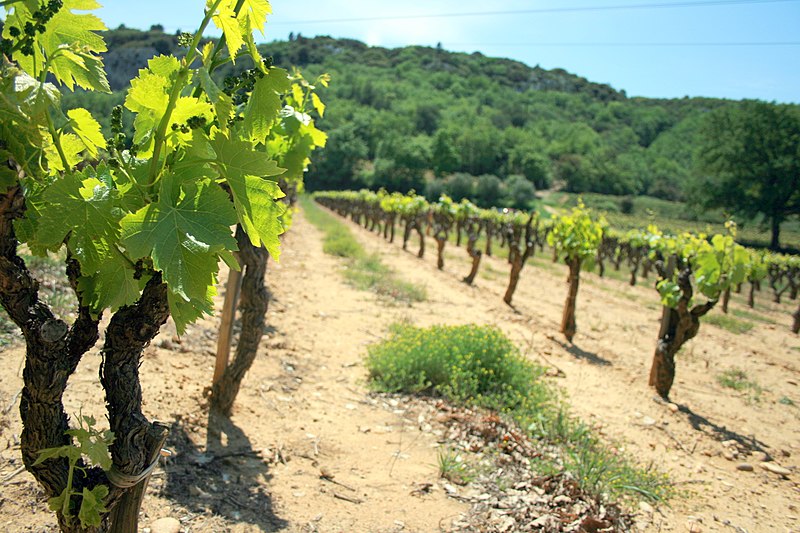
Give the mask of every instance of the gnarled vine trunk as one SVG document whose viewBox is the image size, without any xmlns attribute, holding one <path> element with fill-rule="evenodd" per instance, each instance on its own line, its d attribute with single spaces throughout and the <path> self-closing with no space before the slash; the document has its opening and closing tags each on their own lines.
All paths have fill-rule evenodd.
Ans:
<svg viewBox="0 0 800 533">
<path fill-rule="evenodd" d="M 447 241 L 447 237 L 436 237 L 435 239 L 437 243 L 437 269 L 442 270 L 444 266 L 444 253 L 445 245 Z"/>
<path fill-rule="evenodd" d="M 510 251 L 509 258 L 511 263 L 511 267 L 508 286 L 503 298 L 504 302 L 508 305 L 511 305 L 512 299 L 517 287 L 521 272 L 524 265 L 521 254 L 517 251 Z"/>
<path fill-rule="evenodd" d="M 69 378 L 74 372 L 83 355 L 94 345 L 98 338 L 98 320 L 92 318 L 87 308 L 80 307 L 77 318 L 71 327 L 56 317 L 47 305 L 39 301 L 38 292 L 39 284 L 31 275 L 24 262 L 17 254 L 17 242 L 12 222 L 25 214 L 25 202 L 20 186 L 11 186 L 0 196 L 0 302 L 13 322 L 21 329 L 26 341 L 26 354 L 20 405 L 20 413 L 23 425 L 20 444 L 24 466 L 43 487 L 48 498 L 59 495 L 66 486 L 68 478 L 68 461 L 63 458 L 49 460 L 34 466 L 40 450 L 69 444 L 73 441 L 65 432 L 69 427 L 62 399 Z M 76 475 L 72 485 L 92 487 L 104 476 L 95 469 L 89 469 L 86 476 Z M 75 260 L 69 260 L 68 276 L 73 289 L 77 288 L 79 269 Z M 62 531 L 76 531 L 74 521 L 70 525 L 62 514 L 58 513 L 57 517 Z"/>
<path fill-rule="evenodd" d="M 257 350 L 264 331 L 265 316 L 267 311 L 270 295 L 264 284 L 264 280 L 269 255 L 266 249 L 254 247 L 240 225 L 236 232 L 240 261 L 244 270 L 239 307 L 241 311 L 241 332 L 238 340 L 234 359 L 227 367 L 219 380 L 213 384 L 210 402 L 212 407 L 226 416 L 230 415 L 233 404 L 240 388 L 242 379 L 251 366 L 257 354 Z"/>
<path fill-rule="evenodd" d="M 475 243 L 478 237 L 470 235 L 467 242 L 467 254 L 472 258 L 471 269 L 468 275 L 462 280 L 469 285 L 473 283 L 479 269 L 480 262 L 482 257 L 482 252 L 475 247 Z"/>
<path fill-rule="evenodd" d="M 425 236 L 423 231 L 418 221 L 415 221 L 414 227 L 419 237 L 419 248 L 417 256 L 420 258 L 424 258 L 425 248 Z"/>
<path fill-rule="evenodd" d="M 710 311 L 716 304 L 716 300 L 711 300 L 703 304 L 690 307 L 693 293 L 691 282 L 691 269 L 687 265 L 681 269 L 678 277 L 678 285 L 681 290 L 681 295 L 678 304 L 675 308 L 663 306 L 661 324 L 649 378 L 649 385 L 655 388 L 661 398 L 667 399 L 675 378 L 675 355 L 686 342 L 696 336 L 700 325 L 700 318 Z M 657 264 L 660 274 L 665 278 L 665 270 Z"/>
<path fill-rule="evenodd" d="M 793 314 L 793 321 L 792 332 L 796 334 L 800 332 L 800 306 L 799 304 L 797 309 Z"/>
<path fill-rule="evenodd" d="M 508 261 L 511 265 L 509 280 L 509 284 L 503 298 L 504 302 L 510 306 L 518 283 L 521 271 L 529 258 L 534 254 L 536 247 L 536 242 L 533 236 L 533 229 L 532 224 L 534 216 L 531 214 L 524 229 L 524 251 L 521 250 L 523 235 L 523 229 L 518 226 L 509 227 L 505 229 L 507 236 L 507 241 L 509 249 Z"/>
<path fill-rule="evenodd" d="M 25 203 L 20 187 L 13 186 L 0 195 L 0 302 L 10 317 L 20 328 L 26 340 L 26 355 L 20 409 L 22 422 L 21 449 L 24 465 L 42 486 L 48 497 L 58 496 L 67 487 L 69 468 L 66 459 L 51 459 L 34 466 L 40 450 L 72 444 L 72 438 L 66 434 L 69 426 L 63 403 L 63 395 L 69 379 L 83 356 L 97 342 L 99 317 L 93 317 L 87 307 L 79 304 L 76 319 L 71 327 L 56 317 L 47 305 L 38 300 L 38 284 L 16 252 L 17 242 L 12 222 L 24 215 Z M 115 434 L 115 440 L 110 449 L 114 466 L 108 476 L 97 467 L 88 468 L 81 462 L 73 477 L 72 491 L 79 492 L 101 484 L 108 485 L 110 490 L 104 504 L 112 511 L 104 516 L 100 527 L 84 529 L 76 518 L 68 519 L 59 510 L 56 517 L 63 532 L 94 531 L 132 532 L 137 530 L 138 512 L 144 487 L 142 482 L 123 487 L 114 486 L 110 478 L 138 475 L 156 459 L 166 436 L 166 427 L 150 424 L 141 413 L 141 391 L 138 376 L 141 353 L 168 317 L 166 290 L 159 274 L 155 274 L 149 281 L 141 297 L 135 305 L 122 308 L 113 315 L 106 332 L 101 379 L 105 391 L 111 429 Z M 80 267 L 76 260 L 67 256 L 66 275 L 80 302 L 78 286 Z"/>
<path fill-rule="evenodd" d="M 570 343 L 576 332 L 576 324 L 575 315 L 577 296 L 579 286 L 581 265 L 581 259 L 577 258 L 570 258 L 567 263 L 569 268 L 568 284 L 569 286 L 562 317 L 561 328 L 561 334 L 562 332 Z"/>
<path fill-rule="evenodd" d="M 728 288 L 723 292 L 722 298 L 721 309 L 723 313 L 727 314 L 728 312 L 729 301 L 730 301 L 731 290 L 732 289 Z"/>
<path fill-rule="evenodd" d="M 410 219 L 406 219 L 404 227 L 403 240 L 402 249 L 407 250 L 408 241 L 409 241 L 412 229 L 413 229 L 413 224 Z"/>
<path fill-rule="evenodd" d="M 100 379 L 106 394 L 106 403 L 110 425 L 115 437 L 110 449 L 113 461 L 112 471 L 109 476 L 112 482 L 116 478 L 129 479 L 133 486 L 111 486 L 109 500 L 118 500 L 109 517 L 112 533 L 136 533 L 138 529 L 138 514 L 148 478 L 135 482 L 129 478 L 135 478 L 157 460 L 168 433 L 168 427 L 162 424 L 149 422 L 142 412 L 142 392 L 139 377 L 139 368 L 143 352 L 169 317 L 169 310 L 166 285 L 162 282 L 160 274 L 155 274 L 148 282 L 139 300 L 133 305 L 121 308 L 111 318 L 101 352 L 103 360 L 100 370 Z"/>
</svg>

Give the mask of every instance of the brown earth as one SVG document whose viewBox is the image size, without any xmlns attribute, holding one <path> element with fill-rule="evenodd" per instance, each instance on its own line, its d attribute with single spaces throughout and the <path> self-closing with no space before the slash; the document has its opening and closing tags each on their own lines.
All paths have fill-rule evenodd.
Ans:
<svg viewBox="0 0 800 533">
<path fill-rule="evenodd" d="M 155 471 L 142 510 L 141 527 L 148 528 L 160 517 L 178 518 L 183 531 L 299 531 L 344 532 L 434 531 L 457 529 L 470 508 L 458 492 L 438 478 L 437 453 L 443 432 L 440 426 L 396 399 L 368 394 L 363 363 L 367 345 L 384 337 L 389 324 L 403 319 L 418 325 L 476 323 L 494 324 L 506 332 L 529 358 L 552 368 L 553 380 L 568 393 L 575 415 L 590 423 L 605 439 L 642 463 L 653 463 L 668 473 L 681 493 L 667 505 L 636 508 L 638 528 L 648 531 L 800 532 L 800 340 L 789 332 L 791 305 L 772 304 L 766 293 L 759 294 L 751 332 L 737 335 L 708 323 L 680 354 L 672 406 L 655 401 L 646 381 L 660 316 L 656 291 L 648 280 L 633 288 L 623 281 L 584 274 L 577 305 L 578 334 L 570 346 L 557 334 L 566 287 L 566 268 L 539 254 L 524 268 L 512 309 L 501 302 L 509 269 L 503 259 L 486 258 L 473 288 L 459 281 L 470 270 L 466 251 L 449 246 L 444 271 L 437 271 L 433 245 L 423 260 L 350 223 L 350 228 L 367 250 L 375 252 L 404 279 L 426 287 L 428 300 L 410 307 L 391 303 L 346 285 L 337 271 L 344 267 L 340 260 L 323 254 L 320 233 L 299 214 L 285 239 L 281 263 L 271 263 L 266 282 L 273 296 L 261 353 L 245 379 L 230 421 L 212 421 L 223 430 L 209 436 L 205 392 L 213 372 L 217 318 L 194 324 L 180 340 L 169 326 L 147 351 L 141 368 L 146 415 L 173 425 L 169 445 L 176 453 Z M 0 353 L 0 531 L 55 531 L 55 523 L 32 477 L 20 470 L 18 400 L 24 351 L 19 342 Z M 97 375 L 99 358 L 95 352 L 85 357 L 67 388 L 67 412 L 104 416 Z M 716 376 L 731 368 L 742 369 L 762 390 L 739 392 L 720 386 Z M 763 458 L 790 471 L 786 476 L 761 467 Z M 746 310 L 737 296 L 731 309 Z"/>
</svg>

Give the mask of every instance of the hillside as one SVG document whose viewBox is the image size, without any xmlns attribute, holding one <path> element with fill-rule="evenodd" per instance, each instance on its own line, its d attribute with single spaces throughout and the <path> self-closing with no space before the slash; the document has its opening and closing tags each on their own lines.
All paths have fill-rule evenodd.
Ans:
<svg viewBox="0 0 800 533">
<path fill-rule="evenodd" d="M 405 191 L 415 189 L 435 199 L 443 192 L 457 199 L 467 196 L 481 206 L 500 205 L 527 207 L 535 189 L 549 188 L 554 183 L 568 192 L 593 192 L 617 195 L 646 195 L 671 200 L 691 198 L 694 151 L 700 137 L 704 113 L 723 106 L 739 106 L 739 102 L 705 98 L 659 99 L 628 98 L 625 92 L 558 69 L 548 70 L 514 61 L 417 46 L 391 49 L 370 46 L 354 40 L 325 37 L 306 38 L 298 35 L 287 41 L 276 41 L 260 46 L 263 55 L 272 57 L 276 65 L 289 69 L 299 66 L 309 80 L 324 72 L 332 76 L 331 86 L 318 91 L 329 107 L 319 126 L 330 134 L 327 148 L 317 152 L 306 181 L 310 190 L 366 187 Z M 183 54 L 176 35 L 164 33 L 158 25 L 144 31 L 121 27 L 105 33 L 111 51 L 104 57 L 112 89 L 119 91 L 153 55 L 163 53 Z M 85 106 L 107 121 L 111 107 L 124 102 L 124 93 L 109 95 L 78 93 L 65 95 L 66 107 Z M 249 67 L 248 57 L 216 70 L 220 79 Z"/>
<path fill-rule="evenodd" d="M 676 200 L 685 198 L 692 167 L 692 151 L 704 112 L 733 102 L 699 98 L 672 100 L 628 98 L 625 92 L 558 69 L 548 70 L 514 61 L 417 46 L 392 49 L 371 47 L 354 40 L 325 37 L 305 38 L 298 35 L 287 41 L 276 41 L 260 46 L 277 66 L 302 68 L 309 79 L 325 71 L 333 76 L 330 88 L 319 90 L 329 109 L 320 125 L 331 135 L 326 150 L 319 152 L 306 181 L 310 190 L 366 186 L 402 190 L 415 189 L 435 198 L 443 191 L 455 197 L 469 196 L 480 204 L 526 205 L 535 189 L 548 188 L 555 180 L 568 191 L 644 195 Z M 118 91 L 155 53 L 180 53 L 176 35 L 167 34 L 155 25 L 148 32 L 121 27 L 105 33 L 111 51 L 104 57 L 112 88 Z M 67 105 L 80 105 L 99 110 L 102 117 L 125 97 L 119 93 L 109 96 L 80 94 L 66 95 Z M 220 78 L 235 73 L 230 65 L 219 70 Z M 236 69 L 248 68 L 246 58 L 236 63 Z"/>
</svg>

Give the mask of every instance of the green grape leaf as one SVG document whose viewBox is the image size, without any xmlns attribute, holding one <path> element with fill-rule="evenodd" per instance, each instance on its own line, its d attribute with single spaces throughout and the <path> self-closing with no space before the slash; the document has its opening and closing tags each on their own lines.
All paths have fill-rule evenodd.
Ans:
<svg viewBox="0 0 800 533">
<path fill-rule="evenodd" d="M 139 75 L 132 80 L 124 103 L 125 107 L 136 114 L 134 125 L 134 142 L 138 144 L 148 139 L 166 111 L 169 101 L 169 95 L 176 76 L 181 67 L 177 58 L 165 56 L 158 56 L 148 61 L 148 69 L 139 69 Z M 145 156 L 151 153 L 152 148 L 149 144 L 140 148 L 140 155 Z"/>
<path fill-rule="evenodd" d="M 58 458 L 66 458 L 76 460 L 80 457 L 80 450 L 72 446 L 65 445 L 65 446 L 56 447 L 39 450 L 37 458 L 33 465 L 34 466 L 38 465 L 49 459 Z"/>
<path fill-rule="evenodd" d="M 102 515 L 109 511 L 104 505 L 103 501 L 108 496 L 109 490 L 106 485 L 97 485 L 91 489 L 83 488 L 81 504 L 78 514 L 78 518 L 83 528 L 94 527 L 100 526 Z"/>
<path fill-rule="evenodd" d="M 85 89 L 107 93 L 111 93 L 111 89 L 107 79 L 102 59 L 98 56 L 79 48 L 75 45 L 72 49 L 62 48 L 59 53 L 51 62 L 50 71 L 65 85 L 71 90 L 77 85 Z"/>
<path fill-rule="evenodd" d="M 15 185 L 18 176 L 17 172 L 5 165 L 0 165 L 0 194 L 5 192 L 11 186 Z M 7 160 L 12 157 L 13 157 L 11 153 L 4 150 L 0 150 L 0 158 Z"/>
<path fill-rule="evenodd" d="M 239 19 L 243 25 L 243 32 L 251 33 L 257 30 L 265 36 L 264 29 L 267 19 L 267 15 L 271 14 L 272 10 L 270 4 L 267 0 L 243 0 L 239 13 Z"/>
<path fill-rule="evenodd" d="M 231 190 L 239 220 L 254 246 L 265 246 L 274 259 L 278 259 L 280 251 L 278 237 L 284 230 L 280 218 L 287 208 L 277 200 L 285 196 L 275 181 L 265 179 L 285 172 L 266 153 L 253 150 L 252 145 L 247 142 L 228 139 L 223 133 L 218 133 L 211 143 L 217 157 L 215 164 L 221 176 L 225 178 Z"/>
<path fill-rule="evenodd" d="M 216 278 L 215 274 L 213 283 L 208 286 L 207 292 L 204 298 L 191 301 L 187 301 L 184 297 L 169 290 L 167 295 L 170 310 L 170 314 L 178 329 L 179 334 L 183 334 L 185 330 L 185 326 L 194 322 L 204 314 L 213 315 L 214 311 L 213 300 L 217 293 L 215 288 Z"/>
<path fill-rule="evenodd" d="M 235 57 L 238 51 L 244 44 L 243 32 L 239 23 L 231 6 L 224 2 L 218 7 L 218 11 L 212 17 L 213 22 L 219 29 L 223 31 L 225 40 L 229 53 L 232 62 L 235 63 Z"/>
<path fill-rule="evenodd" d="M 670 279 L 665 279 L 657 282 L 657 289 L 661 296 L 662 305 L 672 308 L 676 308 L 682 295 L 680 288 L 676 282 Z"/>
<path fill-rule="evenodd" d="M 63 491 L 57 496 L 48 499 L 48 505 L 49 509 L 55 512 L 62 511 L 65 503 L 68 499 L 70 492 L 71 487 L 65 487 Z"/>
<path fill-rule="evenodd" d="M 92 424 L 88 424 L 88 427 L 82 427 L 70 429 L 65 432 L 75 438 L 78 442 L 77 447 L 82 455 L 85 455 L 93 465 L 99 466 L 106 471 L 110 469 L 112 465 L 112 460 L 109 447 L 113 440 L 113 432 L 106 432 L 106 434 L 94 429 Z"/>
<path fill-rule="evenodd" d="M 316 93 L 312 93 L 311 97 L 313 106 L 319 114 L 323 118 L 326 107 L 325 105 Z"/>
<path fill-rule="evenodd" d="M 251 56 L 253 62 L 263 70 L 261 63 L 261 56 L 255 43 L 254 32 L 258 31 L 265 36 L 264 28 L 268 14 L 272 13 L 270 3 L 265 0 L 243 0 L 238 15 L 238 20 L 241 34 L 244 39 L 246 47 Z"/>
<path fill-rule="evenodd" d="M 197 98 L 189 97 L 179 97 L 176 102 L 175 107 L 171 115 L 171 120 L 173 124 L 186 124 L 187 120 L 192 117 L 204 117 L 209 124 L 214 118 L 214 112 L 212 106 L 206 101 Z M 168 130 L 167 140 L 170 145 L 184 146 L 190 142 L 193 136 L 193 129 L 185 133 L 177 129 L 175 130 Z"/>
<path fill-rule="evenodd" d="M 59 142 L 68 166 L 71 169 L 81 161 L 80 155 L 86 148 L 84 144 L 77 135 L 70 133 L 60 135 Z M 63 171 L 67 170 L 55 145 L 48 138 L 45 148 L 45 155 L 47 160 L 48 166 L 51 170 Z"/>
<path fill-rule="evenodd" d="M 82 303 L 90 308 L 92 312 L 96 314 L 105 309 L 109 309 L 113 312 L 124 306 L 131 305 L 137 301 L 150 276 L 143 276 L 139 279 L 135 278 L 136 271 L 127 259 L 120 253 L 110 251 L 104 258 L 100 266 L 94 274 L 81 277 L 78 284 L 78 289 L 81 294 Z"/>
<path fill-rule="evenodd" d="M 103 37 L 94 32 L 107 31 L 106 25 L 93 14 L 75 14 L 72 10 L 91 10 L 101 7 L 98 3 L 91 0 L 64 0 L 62 9 L 57 12 L 47 24 L 45 32 L 36 37 L 35 56 L 24 56 L 20 64 L 24 69 L 38 77 L 45 63 L 42 51 L 49 60 L 49 69 L 56 79 L 72 90 L 77 85 L 86 89 L 111 93 L 101 58 L 98 54 L 107 50 Z"/>
<path fill-rule="evenodd" d="M 98 148 L 105 148 L 106 143 L 99 124 L 93 117 L 89 111 L 83 108 L 76 108 L 68 111 L 67 114 L 70 119 L 70 124 L 74 132 L 84 144 L 90 155 L 95 159 L 98 155 Z"/>
<path fill-rule="evenodd" d="M 220 252 L 238 250 L 230 228 L 237 220 L 236 213 L 227 195 L 217 184 L 209 180 L 186 183 L 179 187 L 174 176 L 166 174 L 162 179 L 159 200 L 122 219 L 122 241 L 132 258 L 152 257 L 155 268 L 161 271 L 170 291 L 204 312 L 214 308 L 209 296 L 209 286 L 214 284 Z M 175 322 L 182 331 L 186 324 L 178 318 Z"/>
<path fill-rule="evenodd" d="M 227 132 L 228 126 L 228 121 L 233 111 L 233 103 L 231 97 L 225 94 L 218 86 L 211 77 L 206 67 L 199 68 L 200 82 L 202 87 L 214 107 L 217 116 L 219 128 L 224 132 Z"/>
<path fill-rule="evenodd" d="M 94 169 L 88 168 L 81 172 L 69 173 L 59 179 L 42 194 L 43 202 L 38 207 L 40 216 L 35 240 L 37 244 L 49 248 L 57 247 L 69 235 L 68 245 L 73 254 L 78 258 L 83 272 L 87 275 L 97 271 L 109 254 L 108 243 L 116 242 L 120 231 L 119 222 L 124 213 L 115 205 L 115 191 L 99 178 L 108 170 L 104 167 L 100 167 L 96 175 Z"/>
<path fill-rule="evenodd" d="M 245 131 L 251 140 L 258 142 L 263 142 L 269 134 L 273 123 L 282 106 L 280 95 L 289 89 L 291 85 L 286 71 L 279 68 L 271 68 L 265 76 L 257 80 L 243 113 Z"/>
<path fill-rule="evenodd" d="M 44 32 L 35 36 L 34 55 L 15 57 L 21 68 L 38 79 L 46 64 L 57 80 L 72 89 L 76 83 L 83 88 L 111 92 L 108 84 L 99 54 L 108 50 L 102 37 L 97 32 L 108 30 L 101 20 L 92 14 L 75 14 L 73 10 L 83 11 L 99 8 L 99 4 L 93 0 L 63 0 L 63 6 L 47 24 Z M 10 26 L 24 27 L 26 22 L 33 22 L 32 9 L 38 9 L 38 4 L 34 2 L 35 7 L 31 7 L 31 2 L 18 2 L 7 19 L 3 31 L 3 36 L 8 39 Z"/>
</svg>

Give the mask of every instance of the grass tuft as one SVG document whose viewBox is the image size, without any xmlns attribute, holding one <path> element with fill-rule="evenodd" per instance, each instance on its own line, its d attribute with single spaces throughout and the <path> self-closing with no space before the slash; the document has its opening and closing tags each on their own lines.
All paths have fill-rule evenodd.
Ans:
<svg viewBox="0 0 800 533">
<path fill-rule="evenodd" d="M 455 450 L 449 449 L 447 450 L 439 449 L 437 453 L 437 459 L 439 474 L 440 477 L 458 485 L 466 485 L 474 479 L 474 475 L 471 470 L 470 466 L 465 462 L 460 454 Z"/>
<path fill-rule="evenodd" d="M 742 319 L 760 322 L 768 324 L 774 324 L 778 323 L 774 320 L 758 313 L 740 309 L 732 309 L 731 312 L 733 315 Z"/>
<path fill-rule="evenodd" d="M 721 386 L 735 390 L 739 392 L 747 392 L 749 400 L 758 401 L 763 389 L 758 383 L 752 380 L 744 370 L 737 368 L 732 368 L 723 372 L 717 376 L 717 381 Z"/>
<path fill-rule="evenodd" d="M 361 290 L 370 290 L 381 296 L 387 297 L 393 300 L 408 303 L 424 301 L 427 296 L 424 288 L 398 278 L 392 270 L 381 262 L 377 254 L 368 255 L 349 230 L 341 221 L 322 209 L 310 197 L 302 196 L 300 202 L 306 217 L 311 223 L 324 232 L 323 249 L 325 253 L 350 260 L 344 273 L 346 281 Z"/>
<path fill-rule="evenodd" d="M 492 409 L 513 420 L 531 436 L 545 446 L 553 445 L 562 450 L 558 461 L 539 460 L 532 463 L 531 467 L 542 473 L 566 470 L 575 477 L 582 488 L 599 498 L 606 497 L 616 500 L 637 500 L 643 498 L 662 500 L 671 495 L 671 487 L 666 477 L 651 467 L 644 468 L 635 464 L 594 436 L 590 427 L 568 415 L 560 394 L 543 380 L 544 369 L 522 357 L 512 342 L 495 327 L 471 325 L 418 328 L 405 324 L 391 326 L 389 339 L 368 347 L 367 367 L 372 386 L 382 392 L 424 394 L 444 397 L 459 405 Z M 453 469 L 453 457 L 440 455 L 440 464 Z"/>
<path fill-rule="evenodd" d="M 708 323 L 719 327 L 735 334 L 741 334 L 750 331 L 754 326 L 752 323 L 747 321 L 738 319 L 728 315 L 717 313 L 704 315 L 701 320 L 705 323 Z"/>
</svg>

